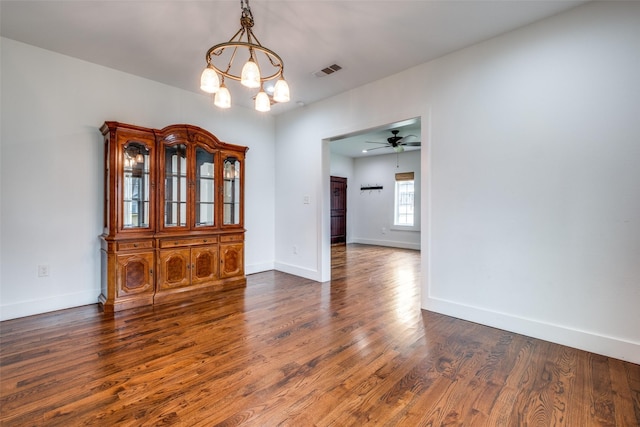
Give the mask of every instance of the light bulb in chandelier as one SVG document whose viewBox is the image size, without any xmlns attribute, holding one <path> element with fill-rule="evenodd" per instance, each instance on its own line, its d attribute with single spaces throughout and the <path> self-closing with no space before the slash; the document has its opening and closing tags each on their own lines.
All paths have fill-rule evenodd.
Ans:
<svg viewBox="0 0 640 427">
<path fill-rule="evenodd" d="M 200 88 L 205 92 L 209 93 L 213 93 L 217 92 L 220 87 L 220 83 L 217 72 L 209 64 L 203 71 L 201 75 L 201 84 Z"/>
<path fill-rule="evenodd" d="M 261 89 L 261 90 L 257 95 L 255 99 L 255 108 L 257 111 L 264 112 L 270 111 L 271 103 L 269 97 L 265 91 Z"/>
<path fill-rule="evenodd" d="M 224 82 L 222 82 L 219 89 L 215 94 L 214 103 L 217 107 L 222 108 L 230 108 L 231 104 L 231 98 L 229 90 L 225 86 Z"/>
<path fill-rule="evenodd" d="M 244 65 L 241 72 L 241 84 L 249 88 L 255 88 L 260 87 L 261 83 L 261 79 L 260 72 L 259 68 L 257 64 L 254 60 L 252 55 L 249 59 Z"/>
<path fill-rule="evenodd" d="M 290 101 L 290 97 L 289 86 L 282 76 L 275 84 L 273 97 L 274 101 L 281 103 Z"/>
</svg>

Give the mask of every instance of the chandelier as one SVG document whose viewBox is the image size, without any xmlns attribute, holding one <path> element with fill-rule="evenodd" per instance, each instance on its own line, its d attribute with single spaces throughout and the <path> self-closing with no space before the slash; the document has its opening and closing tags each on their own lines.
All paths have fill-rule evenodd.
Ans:
<svg viewBox="0 0 640 427">
<path fill-rule="evenodd" d="M 255 98 L 255 109 L 259 111 L 269 111 L 272 101 L 280 103 L 290 101 L 289 88 L 283 76 L 283 61 L 275 52 L 261 45 L 252 30 L 254 22 L 248 0 L 241 0 L 241 16 L 240 20 L 241 28 L 228 42 L 217 44 L 208 50 L 205 57 L 207 65 L 201 76 L 201 90 L 214 95 L 214 104 L 221 108 L 229 108 L 231 104 L 231 95 L 225 84 L 225 79 L 234 80 L 249 88 L 261 88 Z M 248 58 L 240 70 L 238 65 L 233 66 L 238 51 L 247 53 Z M 272 99 L 265 91 L 263 83 L 277 79 L 273 91 Z M 214 58 L 222 65 L 214 64 Z"/>
</svg>

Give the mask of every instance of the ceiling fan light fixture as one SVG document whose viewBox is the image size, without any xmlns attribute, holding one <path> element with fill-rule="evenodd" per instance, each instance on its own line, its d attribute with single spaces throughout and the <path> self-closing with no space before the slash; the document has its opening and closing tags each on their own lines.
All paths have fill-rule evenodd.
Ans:
<svg viewBox="0 0 640 427">
<path fill-rule="evenodd" d="M 279 55 L 273 51 L 261 45 L 252 30 L 254 22 L 248 0 L 241 0 L 241 16 L 240 21 L 241 27 L 228 42 L 220 43 L 209 48 L 205 56 L 207 66 L 201 75 L 201 89 L 206 92 L 216 94 L 214 104 L 221 108 L 230 108 L 230 94 L 224 83 L 225 78 L 238 81 L 243 85 L 250 88 L 262 87 L 265 82 L 277 80 L 273 100 L 277 102 L 286 102 L 290 100 L 289 87 L 283 76 L 283 62 Z M 270 109 L 271 101 L 262 88 L 256 99 L 255 109 L 261 108 L 263 112 Z M 239 65 L 234 66 L 234 60 L 238 51 L 247 48 L 249 58 L 239 71 Z M 215 60 L 221 61 L 220 57 L 229 58 L 226 63 L 216 65 Z M 219 77 L 222 82 L 217 89 L 216 81 Z M 263 100 L 266 95 L 268 102 L 265 106 Z M 226 49 L 230 54 L 223 55 Z M 261 99 L 259 104 L 257 98 Z"/>
</svg>

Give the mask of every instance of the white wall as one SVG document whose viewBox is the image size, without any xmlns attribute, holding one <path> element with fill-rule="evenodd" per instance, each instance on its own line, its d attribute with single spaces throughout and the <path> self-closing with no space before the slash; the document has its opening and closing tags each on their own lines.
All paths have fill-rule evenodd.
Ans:
<svg viewBox="0 0 640 427">
<path fill-rule="evenodd" d="M 349 178 L 353 177 L 354 162 L 353 158 L 340 155 L 339 154 L 331 153 L 330 162 L 330 172 L 331 176 L 336 176 L 340 177 Z"/>
<path fill-rule="evenodd" d="M 355 172 L 353 186 L 354 192 L 350 201 L 356 219 L 353 225 L 353 242 L 367 244 L 420 250 L 420 151 L 411 151 L 397 154 L 378 155 L 370 157 L 355 158 Z M 415 226 L 411 228 L 394 226 L 395 181 L 395 174 L 401 172 L 415 172 L 415 209 L 416 221 Z M 360 191 L 362 185 L 381 185 L 384 189 Z"/>
<path fill-rule="evenodd" d="M 276 118 L 277 153 L 298 160 L 290 171 L 276 170 L 276 266 L 320 280 L 329 279 L 328 210 L 328 144 L 324 139 L 411 117 L 422 117 L 422 308 L 599 353 L 640 363 L 640 142 L 640 49 L 640 4 L 633 2 L 591 3 L 385 79 Z M 311 194 L 314 205 L 302 205 L 302 194 Z M 287 250 L 293 243 L 299 246 L 298 255 Z"/>
<path fill-rule="evenodd" d="M 226 112 L 215 108 L 208 97 L 178 89 L 3 38 L 1 42 L 1 126 L 0 291 L 0 320 L 97 302 L 100 284 L 99 235 L 102 231 L 103 181 L 103 144 L 99 128 L 106 119 L 156 128 L 178 123 L 194 124 L 208 130 L 224 141 L 251 147 L 247 153 L 245 226 L 247 230 L 245 256 L 247 273 L 272 269 L 274 257 L 274 119 L 236 106 Z M 40 263 L 50 266 L 50 277 L 37 278 L 37 267 Z M 46 64 L 46 75 L 40 70 Z"/>
</svg>

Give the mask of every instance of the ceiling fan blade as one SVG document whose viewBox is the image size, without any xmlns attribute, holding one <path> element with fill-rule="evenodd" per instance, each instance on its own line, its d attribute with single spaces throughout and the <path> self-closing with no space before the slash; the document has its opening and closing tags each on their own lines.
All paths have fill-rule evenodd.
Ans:
<svg viewBox="0 0 640 427">
<path fill-rule="evenodd" d="M 385 148 L 394 148 L 390 146 L 389 147 L 386 143 L 384 146 L 377 147 L 365 150 L 367 151 L 365 152 L 369 152 L 371 151 L 380 149 Z"/>
<path fill-rule="evenodd" d="M 389 148 L 397 153 L 404 152 L 404 146 L 410 146 L 417 147 L 421 146 L 421 142 L 418 141 L 404 142 L 408 139 L 418 139 L 417 135 L 410 134 L 402 137 L 398 136 L 399 130 L 394 130 L 390 132 L 394 135 L 391 137 L 387 138 L 387 142 L 369 141 L 364 142 L 371 144 L 377 144 L 381 146 L 374 148 L 365 150 L 367 152 L 382 148 Z"/>
</svg>

